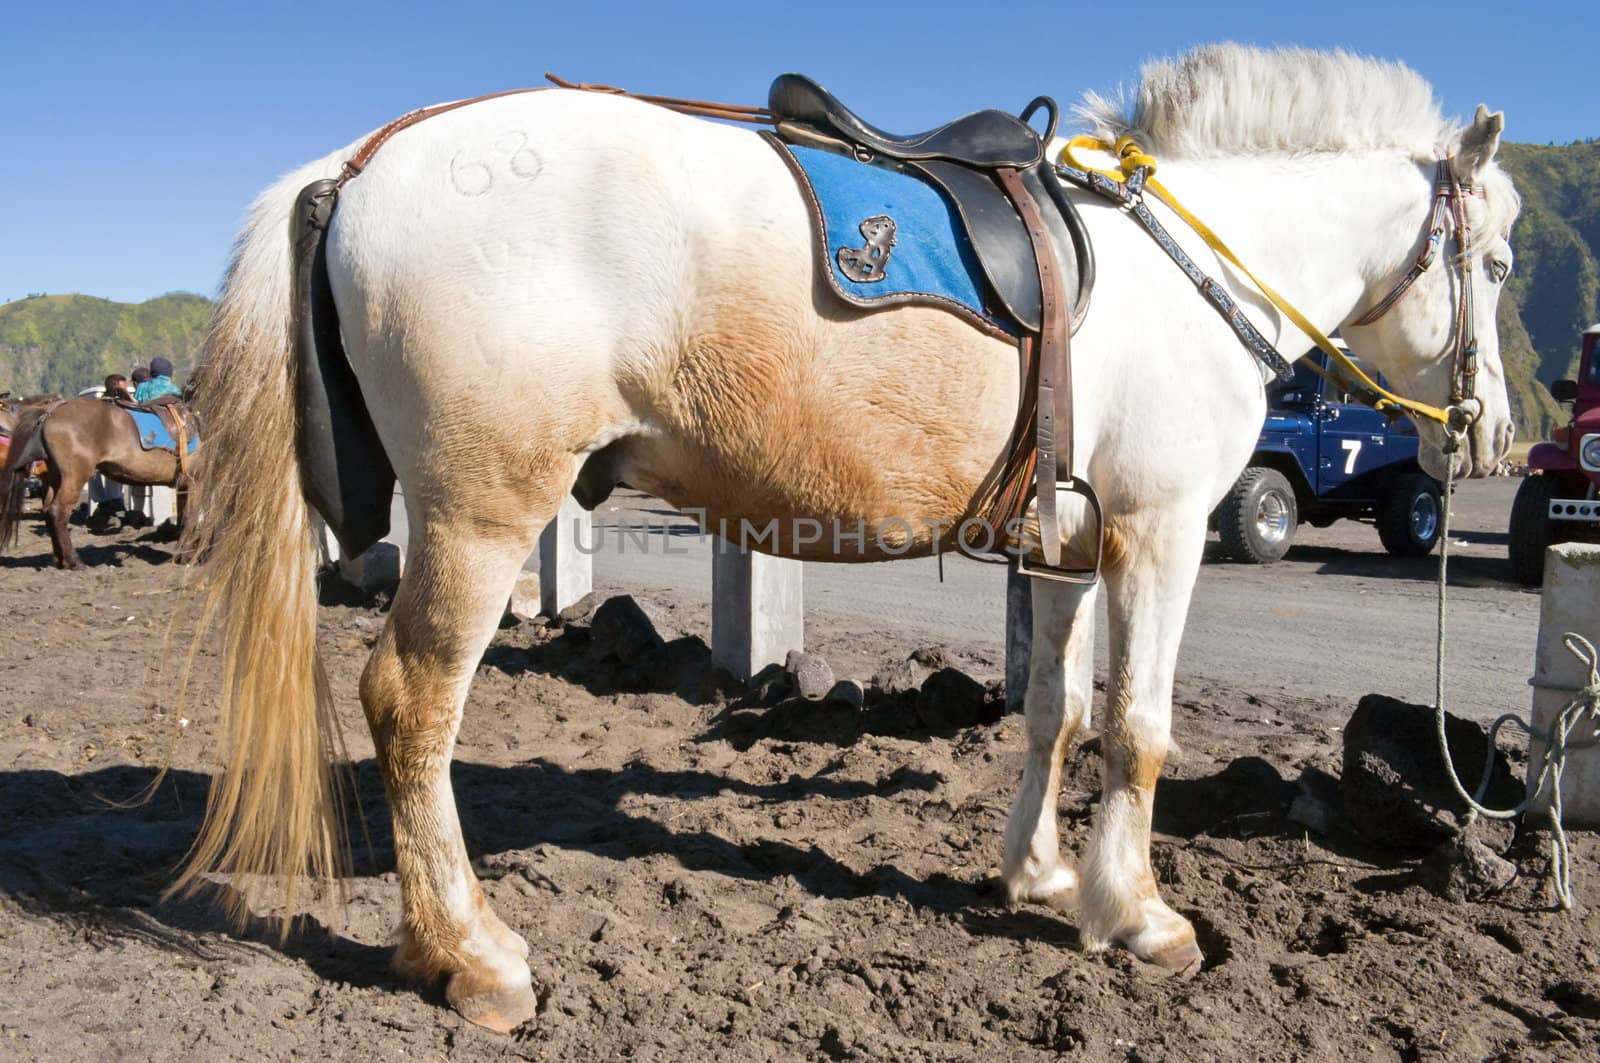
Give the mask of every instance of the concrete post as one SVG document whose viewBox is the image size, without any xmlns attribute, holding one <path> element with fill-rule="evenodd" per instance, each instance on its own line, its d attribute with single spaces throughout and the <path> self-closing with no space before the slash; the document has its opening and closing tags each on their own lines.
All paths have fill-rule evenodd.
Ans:
<svg viewBox="0 0 1600 1063">
<path fill-rule="evenodd" d="M 380 540 L 357 557 L 340 557 L 334 562 L 341 579 L 369 594 L 396 586 L 402 577 L 404 562 L 403 553 L 398 545 L 387 540 Z M 333 551 L 337 552 L 337 544 L 335 540 Z"/>
<path fill-rule="evenodd" d="M 320 515 L 313 511 L 311 517 L 317 547 L 319 568 L 338 563 L 341 558 L 341 551 L 337 540 Z"/>
<path fill-rule="evenodd" d="M 803 623 L 804 612 L 802 562 L 745 551 L 719 538 L 713 543 L 712 580 L 712 661 L 744 682 L 770 664 L 782 665 L 790 651 L 804 650 Z"/>
<path fill-rule="evenodd" d="M 1546 550 L 1540 624 L 1536 652 L 1531 720 L 1534 737 L 1530 744 L 1528 787 L 1531 794 L 1546 744 L 1539 737 L 1548 734 L 1556 717 L 1573 698 L 1577 689 L 1588 682 L 1588 668 L 1562 644 L 1565 633 L 1574 632 L 1600 647 L 1600 546 L 1580 542 L 1555 545 Z M 1563 819 L 1565 827 L 1600 828 L 1600 745 L 1591 745 L 1567 751 L 1562 787 Z M 1541 811 L 1549 806 L 1550 789 L 1548 785 L 1534 807 Z M 1575 742 L 1593 733 L 1588 727 L 1570 735 Z"/>
<path fill-rule="evenodd" d="M 542 533 L 538 544 L 540 611 L 544 616 L 554 618 L 592 592 L 593 587 L 592 557 L 595 547 L 590 512 L 584 509 L 569 495 L 564 500 L 557 516 Z"/>
<path fill-rule="evenodd" d="M 176 520 L 176 492 L 174 488 L 166 486 L 151 486 L 148 490 L 149 513 L 153 526 L 158 527 L 167 520 Z"/>
<path fill-rule="evenodd" d="M 1005 635 L 1005 696 L 1007 713 L 1021 713 L 1024 709 L 1024 701 L 1030 673 L 1033 623 L 1031 595 L 1033 580 L 1019 572 L 1017 564 L 1013 559 L 1007 566 Z"/>
</svg>

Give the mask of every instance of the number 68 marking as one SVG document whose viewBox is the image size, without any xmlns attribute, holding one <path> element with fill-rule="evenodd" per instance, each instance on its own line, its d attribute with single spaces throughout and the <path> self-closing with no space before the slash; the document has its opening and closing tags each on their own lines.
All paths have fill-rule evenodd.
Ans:
<svg viewBox="0 0 1600 1063">
<path fill-rule="evenodd" d="M 540 175 L 543 165 L 542 157 L 528 145 L 527 133 L 519 131 L 509 131 L 496 138 L 491 149 L 499 158 L 487 162 L 469 155 L 466 148 L 452 154 L 449 165 L 451 185 L 458 194 L 472 198 L 482 197 L 494 187 L 497 166 L 502 165 L 511 178 L 524 181 L 532 180 Z"/>
</svg>

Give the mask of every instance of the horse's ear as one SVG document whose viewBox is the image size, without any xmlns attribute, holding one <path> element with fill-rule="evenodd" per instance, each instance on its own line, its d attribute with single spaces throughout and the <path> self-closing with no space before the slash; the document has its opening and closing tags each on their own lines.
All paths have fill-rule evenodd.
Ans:
<svg viewBox="0 0 1600 1063">
<path fill-rule="evenodd" d="M 1491 162 L 1497 150 L 1504 123 L 1503 112 L 1490 112 L 1485 105 L 1479 103 L 1472 124 L 1463 132 L 1457 153 L 1456 171 L 1459 178 L 1465 181 L 1473 181 Z"/>
</svg>

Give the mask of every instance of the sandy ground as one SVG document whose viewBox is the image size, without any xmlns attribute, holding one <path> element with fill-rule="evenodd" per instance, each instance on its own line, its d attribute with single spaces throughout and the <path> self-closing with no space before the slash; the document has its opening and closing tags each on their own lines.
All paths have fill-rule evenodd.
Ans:
<svg viewBox="0 0 1600 1063">
<path fill-rule="evenodd" d="M 1314 835 L 1285 817 L 1302 772 L 1337 774 L 1349 697 L 1246 689 L 1204 676 L 1179 679 L 1174 754 L 1157 795 L 1155 862 L 1166 898 L 1195 922 L 1209 965 L 1191 982 L 1172 981 L 1120 952 L 1085 954 L 1069 916 L 1003 905 L 995 880 L 1001 830 L 1022 762 L 1020 719 L 957 730 L 929 729 L 905 701 L 862 712 L 793 702 L 763 707 L 720 692 L 707 680 L 704 607 L 668 591 L 638 596 L 674 649 L 675 666 L 620 690 L 621 671 L 593 659 L 585 627 L 507 626 L 485 656 L 472 689 L 453 774 L 469 849 L 493 907 L 528 940 L 544 1007 L 536 1022 L 505 1038 L 460 1021 L 435 992 L 399 985 L 388 972 L 389 935 L 399 906 L 390 829 L 354 689 L 366 652 L 384 621 L 381 603 L 327 597 L 322 636 L 350 743 L 364 826 L 342 920 L 279 939 L 265 929 L 231 932 L 210 899 L 159 899 L 201 819 L 211 738 L 202 653 L 195 701 L 180 710 L 158 671 L 177 572 L 166 547 L 129 532 L 79 539 L 88 570 L 69 575 L 42 568 L 47 548 L 33 521 L 0 567 L 0 816 L 0 1059 L 516 1058 L 1044 1060 L 1067 1052 L 1091 1059 L 1586 1059 L 1600 1049 L 1600 843 L 1575 834 L 1577 912 L 1554 911 L 1537 836 L 1512 847 L 1522 873 L 1508 890 L 1484 902 L 1447 904 L 1411 881 L 1415 858 L 1370 850 L 1341 829 Z M 823 614 L 810 628 L 811 645 L 862 680 L 870 663 L 905 654 L 904 637 L 872 638 Z M 1066 848 L 1082 849 L 1093 812 L 1100 760 L 1092 734 L 1070 754 L 1061 808 Z M 993 650 L 950 644 L 957 664 L 997 675 Z M 172 770 L 146 804 L 122 806 L 148 786 L 173 741 Z"/>
</svg>

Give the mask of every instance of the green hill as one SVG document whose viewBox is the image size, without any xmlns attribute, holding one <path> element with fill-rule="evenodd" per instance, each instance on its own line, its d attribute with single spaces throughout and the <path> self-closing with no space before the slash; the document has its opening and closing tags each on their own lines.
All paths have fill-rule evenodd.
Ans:
<svg viewBox="0 0 1600 1063">
<path fill-rule="evenodd" d="M 37 295 L 0 305 L 0 389 L 18 393 L 70 393 L 100 382 L 112 372 L 128 373 L 134 365 L 161 354 L 173 362 L 180 380 L 185 379 L 198 354 L 214 304 L 202 296 L 176 292 L 137 304 L 120 303 L 85 295 Z"/>
<path fill-rule="evenodd" d="M 1514 409 L 1522 439 L 1542 438 L 1562 416 L 1543 384 L 1574 374 L 1582 330 L 1600 320 L 1600 151 L 1600 143 L 1590 142 L 1563 146 L 1503 145 L 1498 158 L 1512 175 L 1525 204 L 1511 237 L 1517 264 L 1500 307 L 1500 326 Z"/>
</svg>

